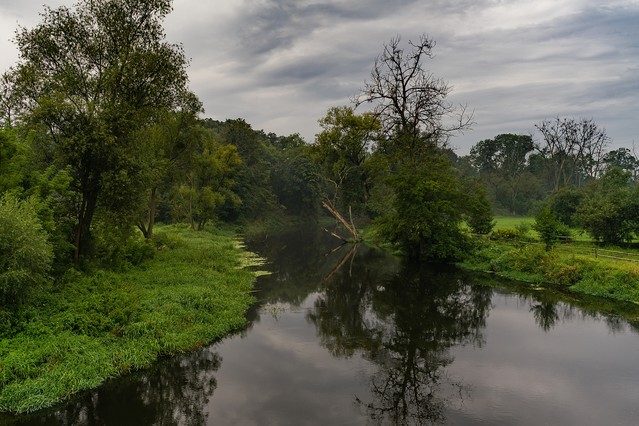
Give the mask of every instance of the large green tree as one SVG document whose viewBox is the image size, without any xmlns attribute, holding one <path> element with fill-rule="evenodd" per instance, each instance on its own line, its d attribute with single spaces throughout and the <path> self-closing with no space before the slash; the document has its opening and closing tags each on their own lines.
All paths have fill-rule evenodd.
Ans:
<svg viewBox="0 0 639 426">
<path fill-rule="evenodd" d="M 639 231 L 639 187 L 631 184 L 631 173 L 616 167 L 611 167 L 589 190 L 577 209 L 576 216 L 577 222 L 596 240 L 607 245 L 619 245 L 625 242 L 630 242 Z"/>
<path fill-rule="evenodd" d="M 137 158 L 139 144 L 144 143 L 134 137 L 139 129 L 152 123 L 160 112 L 174 109 L 187 91 L 186 59 L 180 46 L 166 42 L 161 22 L 171 10 L 171 0 L 82 0 L 72 9 L 63 6 L 56 9 L 45 8 L 41 22 L 32 29 L 20 28 L 15 38 L 20 54 L 19 62 L 7 75 L 11 83 L 16 121 L 28 124 L 45 125 L 57 160 L 62 167 L 69 164 L 78 201 L 73 207 L 77 220 L 73 237 L 76 263 L 87 250 L 90 240 L 91 225 L 97 209 L 101 207 L 108 211 L 131 210 L 139 198 L 131 193 L 140 181 L 143 168 Z"/>
<path fill-rule="evenodd" d="M 363 204 L 370 196 L 370 170 L 365 164 L 376 144 L 380 127 L 379 122 L 371 112 L 356 114 L 352 107 L 331 107 L 327 112 L 326 116 L 318 121 L 322 130 L 316 136 L 315 143 L 311 148 L 311 154 L 315 161 L 321 166 L 324 177 L 328 181 L 327 196 L 335 207 L 340 206 L 346 208 L 352 205 L 358 206 Z"/>
<path fill-rule="evenodd" d="M 523 214 L 529 210 L 533 201 L 541 198 L 541 182 L 528 170 L 528 158 L 535 148 L 532 137 L 528 135 L 501 134 L 491 139 L 482 140 L 472 147 L 470 153 L 471 163 L 478 173 L 481 179 L 489 189 L 491 195 L 498 206 L 507 210 L 512 214 Z"/>
</svg>

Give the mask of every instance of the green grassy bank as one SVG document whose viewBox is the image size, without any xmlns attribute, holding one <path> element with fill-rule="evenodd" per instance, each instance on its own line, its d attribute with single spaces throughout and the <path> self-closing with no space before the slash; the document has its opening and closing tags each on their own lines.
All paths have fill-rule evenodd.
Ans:
<svg viewBox="0 0 639 426">
<path fill-rule="evenodd" d="M 0 412 L 29 412 L 53 405 L 82 390 L 93 388 L 108 379 L 149 365 L 160 356 L 174 354 L 204 345 L 242 327 L 245 323 L 244 313 L 253 301 L 250 295 L 255 274 L 244 267 L 251 258 L 230 235 L 219 235 L 206 232 L 192 232 L 188 228 L 169 226 L 157 230 L 158 252 L 152 260 L 125 272 L 99 272 L 89 275 L 77 273 L 71 274 L 47 291 L 42 291 L 21 311 L 18 326 L 0 339 Z"/>
<path fill-rule="evenodd" d="M 560 246 L 548 251 L 540 244 L 529 244 L 513 242 L 478 240 L 476 249 L 471 256 L 459 264 L 463 268 L 471 270 L 489 272 L 501 276 L 536 285 L 559 287 L 561 289 L 576 293 L 603 297 L 614 300 L 639 304 L 639 263 L 619 260 L 599 258 L 586 254 L 580 254 L 573 251 L 565 250 Z"/>
</svg>

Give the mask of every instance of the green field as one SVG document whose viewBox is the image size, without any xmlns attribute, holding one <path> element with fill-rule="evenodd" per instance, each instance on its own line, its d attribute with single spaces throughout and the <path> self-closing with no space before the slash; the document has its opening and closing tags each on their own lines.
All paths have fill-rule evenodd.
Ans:
<svg viewBox="0 0 639 426">
<path fill-rule="evenodd" d="M 531 227 L 535 221 L 534 217 L 524 217 L 502 216 L 495 216 L 495 227 L 494 229 L 515 228 L 523 224 Z"/>
</svg>

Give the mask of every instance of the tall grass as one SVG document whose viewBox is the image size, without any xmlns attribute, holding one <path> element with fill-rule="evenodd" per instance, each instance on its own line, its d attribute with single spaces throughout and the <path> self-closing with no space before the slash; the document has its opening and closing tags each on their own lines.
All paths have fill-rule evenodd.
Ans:
<svg viewBox="0 0 639 426">
<path fill-rule="evenodd" d="M 174 354 L 204 345 L 246 324 L 244 314 L 252 302 L 250 294 L 255 274 L 243 267 L 248 261 L 241 248 L 231 236 L 191 231 L 185 227 L 171 226 L 158 229 L 158 252 L 154 259 L 139 267 L 120 273 L 101 271 L 89 276 L 72 272 L 51 291 L 41 294 L 21 312 L 18 327 L 0 338 L 0 411 L 21 413 L 33 411 L 53 405 L 82 390 L 95 387 L 109 378 L 148 366 L 160 356 Z"/>
</svg>

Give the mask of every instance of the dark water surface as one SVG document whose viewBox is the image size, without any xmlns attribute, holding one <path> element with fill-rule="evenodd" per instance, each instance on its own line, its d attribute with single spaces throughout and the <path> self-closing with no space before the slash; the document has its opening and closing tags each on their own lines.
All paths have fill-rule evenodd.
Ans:
<svg viewBox="0 0 639 426">
<path fill-rule="evenodd" d="M 428 266 L 406 266 L 398 259 L 363 246 L 345 246 L 330 254 L 336 243 L 328 235 L 297 232 L 285 236 L 264 238 L 249 244 L 249 248 L 267 258 L 272 275 L 260 277 L 257 284 L 259 302 L 249 313 L 250 326 L 242 332 L 201 350 L 157 363 L 153 368 L 110 382 L 58 409 L 28 417 L 0 419 L 0 423 L 27 425 L 339 425 L 396 424 L 507 425 L 639 425 L 639 325 L 593 309 L 591 303 L 570 304 L 552 294 L 485 285 L 492 278 Z"/>
</svg>

